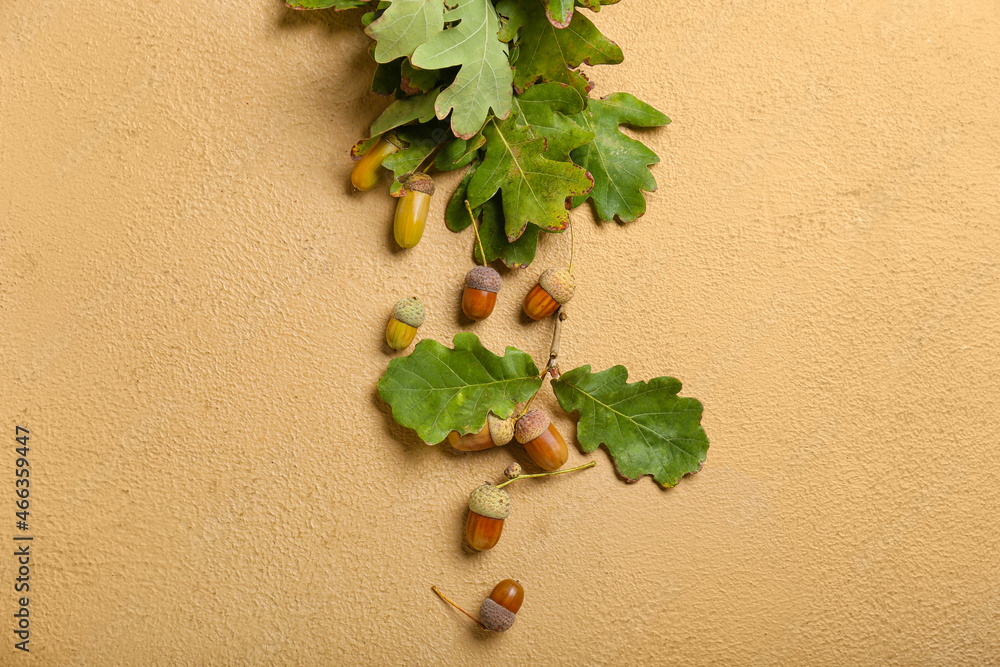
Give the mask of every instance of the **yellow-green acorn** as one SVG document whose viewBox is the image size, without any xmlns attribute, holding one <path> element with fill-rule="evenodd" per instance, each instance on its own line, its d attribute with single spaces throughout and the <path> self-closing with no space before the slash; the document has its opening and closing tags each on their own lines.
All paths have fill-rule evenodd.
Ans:
<svg viewBox="0 0 1000 667">
<path fill-rule="evenodd" d="M 400 180 L 404 193 L 397 203 L 394 220 L 394 237 L 399 246 L 405 249 L 413 248 L 420 240 L 424 231 L 431 198 L 435 190 L 434 182 L 429 175 L 419 172 L 404 175 Z"/>
<path fill-rule="evenodd" d="M 423 324 L 426 312 L 424 306 L 417 297 L 409 297 L 396 303 L 386 329 L 386 342 L 392 349 L 401 350 L 407 347 L 414 339 L 417 329 Z"/>
<path fill-rule="evenodd" d="M 380 137 L 358 161 L 353 168 L 351 176 L 352 185 L 358 190 L 363 191 L 371 190 L 378 185 L 383 168 L 382 164 L 385 158 L 403 148 L 405 144 L 396 136 L 395 132 L 390 131 Z"/>
</svg>

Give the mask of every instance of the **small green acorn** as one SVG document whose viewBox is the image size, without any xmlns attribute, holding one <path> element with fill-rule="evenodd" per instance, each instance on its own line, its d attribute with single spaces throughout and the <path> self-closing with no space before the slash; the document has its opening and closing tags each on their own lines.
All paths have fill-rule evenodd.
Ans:
<svg viewBox="0 0 1000 667">
<path fill-rule="evenodd" d="M 399 301 L 395 305 L 387 326 L 385 335 L 387 344 L 393 349 L 398 350 L 405 349 L 413 340 L 419 327 L 423 324 L 426 313 L 425 308 L 417 297 L 410 297 Z"/>
<path fill-rule="evenodd" d="M 358 161 L 352 171 L 351 178 L 352 184 L 358 191 L 368 191 L 377 186 L 383 170 L 382 163 L 385 158 L 405 147 L 405 143 L 398 139 L 394 131 L 390 131 L 380 137 Z"/>
</svg>

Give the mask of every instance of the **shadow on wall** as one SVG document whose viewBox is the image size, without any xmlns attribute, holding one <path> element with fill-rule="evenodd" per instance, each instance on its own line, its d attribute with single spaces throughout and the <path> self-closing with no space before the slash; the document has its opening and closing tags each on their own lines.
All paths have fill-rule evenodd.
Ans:
<svg viewBox="0 0 1000 667">
<path fill-rule="evenodd" d="M 326 36 L 329 37 L 341 32 L 354 31 L 360 23 L 359 16 L 365 12 L 364 8 L 350 10 L 336 11 L 331 9 L 323 10 L 301 10 L 293 9 L 285 5 L 277 23 L 281 29 L 300 30 L 304 28 L 321 28 Z M 368 54 L 362 54 L 366 60 Z M 281 0 L 273 0 L 277 2 Z"/>
</svg>

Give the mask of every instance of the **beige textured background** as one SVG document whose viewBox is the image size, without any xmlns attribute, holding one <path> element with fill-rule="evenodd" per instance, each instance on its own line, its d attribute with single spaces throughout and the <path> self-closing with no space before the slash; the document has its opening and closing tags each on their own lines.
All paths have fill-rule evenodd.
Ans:
<svg viewBox="0 0 1000 667">
<path fill-rule="evenodd" d="M 47 665 L 657 664 L 698 665 L 1000 664 L 998 396 L 1000 9 L 995 1 L 626 1 L 596 18 L 627 53 L 624 66 L 593 71 L 601 93 L 631 90 L 674 118 L 670 127 L 644 136 L 663 157 L 647 216 L 627 229 L 576 215 L 578 292 L 564 338 L 564 366 L 627 364 L 636 380 L 671 373 L 706 405 L 704 424 L 713 443 L 705 469 L 670 491 L 618 482 L 603 451 L 596 470 L 514 487 L 515 509 L 498 549 L 477 556 L 461 550 L 465 497 L 483 478 L 495 478 L 518 450 L 457 457 L 393 427 L 372 391 L 389 358 L 379 346 L 388 308 L 401 295 L 419 294 L 432 312 L 420 334 L 446 341 L 458 330 L 458 296 L 472 238 L 444 230 L 439 196 L 425 240 L 412 252 L 393 251 L 388 228 L 393 204 L 382 190 L 354 197 L 347 191 L 348 149 L 385 103 L 366 92 L 371 67 L 356 14 L 292 14 L 274 2 L 5 1 L 0 7 L 0 212 L 3 449 L 0 461 L 0 535 L 13 533 L 13 426 L 31 428 L 36 565 L 32 591 L 33 653 L 24 657 L 11 649 L 13 557 L 0 557 L 0 663 Z M 472 609 L 506 575 L 521 579 L 528 595 L 515 629 L 486 639 L 430 593 L 432 583 Z M 551 327 L 519 323 L 518 303 L 537 271 L 508 277 L 495 316 L 472 328 L 494 350 L 513 343 L 543 359 Z M 553 237 L 539 253 L 541 266 L 566 262 L 567 240 Z"/>
</svg>

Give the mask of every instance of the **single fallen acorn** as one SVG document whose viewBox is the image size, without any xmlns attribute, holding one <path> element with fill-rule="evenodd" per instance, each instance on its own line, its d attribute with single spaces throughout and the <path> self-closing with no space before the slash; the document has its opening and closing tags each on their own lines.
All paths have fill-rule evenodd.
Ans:
<svg viewBox="0 0 1000 667">
<path fill-rule="evenodd" d="M 387 326 L 385 336 L 387 344 L 394 350 L 401 350 L 406 348 L 414 339 L 417 329 L 423 324 L 426 314 L 425 308 L 417 297 L 410 297 L 399 301 L 395 305 Z"/>
<path fill-rule="evenodd" d="M 504 523 L 512 511 L 511 496 L 502 488 L 519 479 L 542 477 L 587 469 L 596 466 L 595 460 L 582 465 L 569 469 L 524 475 L 509 467 L 505 474 L 507 481 L 494 485 L 488 482 L 475 489 L 470 495 L 468 503 L 469 511 L 466 526 L 466 539 L 472 548 L 481 551 L 493 548 L 498 542 L 502 534 Z M 511 476 L 507 471 L 519 473 Z"/>
<path fill-rule="evenodd" d="M 524 597 L 523 587 L 516 581 L 512 579 L 505 579 L 497 584 L 482 604 L 480 610 L 480 619 L 478 619 L 441 593 L 435 585 L 431 588 L 437 595 L 476 622 L 481 628 L 498 633 L 506 632 L 512 626 L 516 619 L 516 615 L 523 603 Z"/>
</svg>

